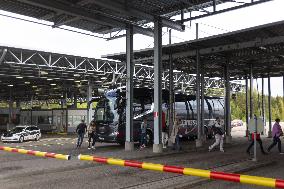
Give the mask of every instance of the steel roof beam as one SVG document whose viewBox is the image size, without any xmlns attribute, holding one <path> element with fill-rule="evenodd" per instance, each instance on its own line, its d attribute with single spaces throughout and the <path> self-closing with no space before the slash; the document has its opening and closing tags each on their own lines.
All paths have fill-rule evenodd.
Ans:
<svg viewBox="0 0 284 189">
<path fill-rule="evenodd" d="M 209 12 L 209 13 L 197 16 L 188 18 L 183 20 L 185 22 L 194 20 L 202 18 L 209 16 L 210 16 L 226 12 L 239 9 L 242 8 L 251 6 L 266 2 L 271 1 L 273 0 L 260 0 L 258 1 L 249 3 L 245 3 L 245 4 L 229 8 L 223 9 L 219 11 Z"/>
<path fill-rule="evenodd" d="M 56 1 L 38 0 L 17 0 L 17 1 L 31 5 L 40 7 L 54 11 L 77 17 L 81 18 L 79 19 L 84 19 L 101 25 L 108 26 L 123 28 L 124 28 L 125 30 L 126 26 L 125 22 L 121 22 L 111 18 L 105 17 L 107 16 L 95 15 L 94 13 L 86 11 L 86 10 L 78 6 L 73 5 L 73 6 L 68 5 L 68 4 Z M 153 31 L 150 29 L 145 28 L 138 26 L 134 26 L 134 31 L 138 32 L 145 35 L 152 36 L 153 36 Z M 92 10 L 96 12 L 102 13 L 99 11 Z"/>
<path fill-rule="evenodd" d="M 3 49 L 2 50 L 2 54 L 0 58 L 0 65 L 1 65 L 6 55 L 7 51 L 7 49 L 5 48 Z"/>
<path fill-rule="evenodd" d="M 142 19 L 153 22 L 155 20 L 155 16 L 151 15 L 141 11 L 126 7 L 123 5 L 110 0 L 96 0 L 92 2 L 92 3 L 108 9 L 119 12 L 125 15 L 130 16 L 136 17 Z M 184 31 L 185 27 L 183 24 L 177 22 L 164 18 L 161 19 L 163 26 L 167 27 L 180 31 Z"/>
<path fill-rule="evenodd" d="M 259 47 L 264 46 L 277 44 L 284 43 L 284 36 L 278 36 L 276 37 L 264 38 L 260 40 L 261 39 L 257 39 L 250 41 L 235 43 L 205 48 L 200 48 L 200 55 L 214 54 L 217 53 L 224 53 L 237 50 L 242 50 L 242 49 Z M 175 59 L 177 58 L 192 57 L 196 56 L 196 50 L 190 50 L 186 51 L 174 53 L 173 54 L 173 58 Z M 152 62 L 153 58 L 154 57 L 147 57 L 145 58 L 133 60 L 137 63 L 144 61 Z M 164 54 L 163 57 L 163 61 L 167 61 L 168 59 L 168 54 Z M 107 56 L 102 56 L 103 58 L 107 58 Z M 168 48 L 171 46 L 166 46 L 168 47 L 164 47 L 164 48 Z M 199 40 L 202 41 L 202 40 L 203 39 Z"/>
</svg>

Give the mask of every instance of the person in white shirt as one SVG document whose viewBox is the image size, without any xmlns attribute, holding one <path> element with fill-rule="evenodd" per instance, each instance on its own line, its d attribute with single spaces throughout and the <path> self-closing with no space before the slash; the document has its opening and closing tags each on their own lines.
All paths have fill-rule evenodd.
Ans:
<svg viewBox="0 0 284 189">
<path fill-rule="evenodd" d="M 220 143 L 220 151 L 223 152 L 224 152 L 223 146 L 224 134 L 223 126 L 221 124 L 221 120 L 218 116 L 215 121 L 213 126 L 212 127 L 215 137 L 215 142 L 210 146 L 209 147 L 209 152 L 215 147 L 219 145 Z"/>
</svg>

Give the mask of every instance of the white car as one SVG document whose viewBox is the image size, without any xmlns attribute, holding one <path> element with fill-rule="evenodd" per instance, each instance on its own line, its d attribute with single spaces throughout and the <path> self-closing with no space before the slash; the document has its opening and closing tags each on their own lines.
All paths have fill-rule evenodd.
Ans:
<svg viewBox="0 0 284 189">
<path fill-rule="evenodd" d="M 28 140 L 36 140 L 36 141 L 40 139 L 41 138 L 41 134 L 40 129 L 39 129 L 35 126 L 18 126 L 13 129 L 3 134 L 2 134 L 1 138 L 2 142 L 17 142 L 21 143 Z"/>
</svg>

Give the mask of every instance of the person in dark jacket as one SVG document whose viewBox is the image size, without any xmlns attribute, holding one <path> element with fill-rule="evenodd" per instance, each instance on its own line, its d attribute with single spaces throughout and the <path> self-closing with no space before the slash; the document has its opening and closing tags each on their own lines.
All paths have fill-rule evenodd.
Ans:
<svg viewBox="0 0 284 189">
<path fill-rule="evenodd" d="M 81 144 L 82 146 L 84 136 L 87 130 L 87 127 L 83 119 L 80 124 L 77 126 L 76 131 L 76 132 L 78 135 L 77 148 L 81 147 Z"/>
</svg>

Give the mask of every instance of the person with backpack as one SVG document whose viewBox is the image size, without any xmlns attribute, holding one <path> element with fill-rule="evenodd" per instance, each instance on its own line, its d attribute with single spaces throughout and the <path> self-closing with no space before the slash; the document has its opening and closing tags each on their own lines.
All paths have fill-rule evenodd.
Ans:
<svg viewBox="0 0 284 189">
<path fill-rule="evenodd" d="M 273 124 L 272 134 L 273 138 L 273 142 L 269 147 L 267 151 L 270 152 L 270 151 L 278 142 L 278 146 L 279 154 L 283 154 L 284 154 L 284 153 L 282 153 L 281 144 L 280 136 L 284 135 L 283 134 L 282 127 L 281 129 L 280 123 L 279 125 L 280 120 L 278 117 L 275 121 L 274 126 Z"/>
<path fill-rule="evenodd" d="M 88 138 L 89 136 L 88 143 L 88 149 L 95 149 L 96 135 L 97 137 L 96 132 L 96 125 L 94 121 L 91 121 L 89 126 L 88 129 Z M 91 142 L 92 140 L 92 147 L 90 146 Z"/>
<path fill-rule="evenodd" d="M 215 147 L 219 145 L 220 143 L 220 151 L 223 152 L 224 152 L 223 146 L 224 134 L 223 126 L 221 124 L 221 120 L 218 116 L 215 121 L 213 127 L 212 125 L 212 129 L 214 133 L 215 138 L 215 142 L 210 146 L 209 147 L 209 152 Z"/>
<path fill-rule="evenodd" d="M 84 121 L 85 120 L 81 120 L 81 123 L 77 126 L 76 131 L 77 135 L 78 133 L 77 148 L 81 147 L 81 144 L 82 146 L 84 136 L 87 130 L 87 127 Z"/>
</svg>

